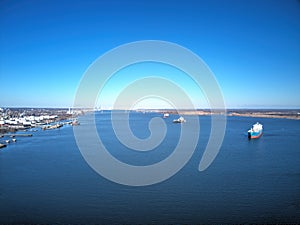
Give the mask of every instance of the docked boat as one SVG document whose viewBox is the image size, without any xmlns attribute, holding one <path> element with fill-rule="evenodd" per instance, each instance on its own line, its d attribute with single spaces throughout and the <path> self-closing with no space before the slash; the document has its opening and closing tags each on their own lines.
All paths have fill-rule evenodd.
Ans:
<svg viewBox="0 0 300 225">
<path fill-rule="evenodd" d="M 183 123 L 187 121 L 181 116 L 177 119 L 175 119 L 174 118 L 173 123 Z"/>
<path fill-rule="evenodd" d="M 248 137 L 249 139 L 253 139 L 261 137 L 261 136 L 263 132 L 263 125 L 257 122 L 258 123 L 254 124 L 250 130 L 248 130 Z"/>
<path fill-rule="evenodd" d="M 42 127 L 42 130 L 46 130 L 55 129 L 59 128 L 63 126 L 63 124 L 57 123 L 58 124 L 50 125 Z"/>
<path fill-rule="evenodd" d="M 169 117 L 169 113 L 164 113 L 163 118 L 165 118 Z"/>
<path fill-rule="evenodd" d="M 80 125 L 79 121 L 76 119 L 74 119 L 71 123 L 72 126 L 76 126 Z"/>
</svg>

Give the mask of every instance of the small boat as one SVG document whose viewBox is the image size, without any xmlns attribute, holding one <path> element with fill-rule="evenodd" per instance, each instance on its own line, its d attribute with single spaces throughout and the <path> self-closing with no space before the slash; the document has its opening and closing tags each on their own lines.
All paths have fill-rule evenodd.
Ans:
<svg viewBox="0 0 300 225">
<path fill-rule="evenodd" d="M 18 141 L 14 138 L 11 140 L 14 142 Z"/>
<path fill-rule="evenodd" d="M 164 113 L 163 118 L 165 118 L 169 117 L 169 113 Z"/>
<path fill-rule="evenodd" d="M 10 143 L 10 140 L 5 140 L 6 143 Z"/>
<path fill-rule="evenodd" d="M 0 142 L 0 148 L 3 148 L 7 146 L 5 144 L 1 144 Z"/>
<path fill-rule="evenodd" d="M 80 125 L 79 121 L 76 119 L 72 121 L 71 124 L 72 126 L 76 126 Z"/>
<path fill-rule="evenodd" d="M 181 116 L 177 119 L 175 119 L 174 118 L 173 123 L 183 123 L 187 121 Z"/>
<path fill-rule="evenodd" d="M 263 125 L 257 122 L 258 123 L 254 124 L 250 130 L 248 130 L 248 137 L 249 139 L 253 139 L 261 137 L 261 136 L 263 132 Z"/>
</svg>

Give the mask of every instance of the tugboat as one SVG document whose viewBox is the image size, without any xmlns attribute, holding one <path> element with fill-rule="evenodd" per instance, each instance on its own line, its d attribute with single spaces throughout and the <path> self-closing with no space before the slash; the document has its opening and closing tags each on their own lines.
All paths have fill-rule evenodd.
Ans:
<svg viewBox="0 0 300 225">
<path fill-rule="evenodd" d="M 181 116 L 177 119 L 175 119 L 174 118 L 173 123 L 183 123 L 187 121 Z"/>
<path fill-rule="evenodd" d="M 261 137 L 263 132 L 263 125 L 257 122 L 258 123 L 254 124 L 250 130 L 248 130 L 248 138 L 251 139 L 255 139 Z"/>
</svg>

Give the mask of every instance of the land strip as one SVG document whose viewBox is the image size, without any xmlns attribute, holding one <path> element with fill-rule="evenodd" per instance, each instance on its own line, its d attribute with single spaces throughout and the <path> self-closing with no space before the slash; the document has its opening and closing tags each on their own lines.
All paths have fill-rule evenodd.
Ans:
<svg viewBox="0 0 300 225">
<path fill-rule="evenodd" d="M 286 109 L 282 110 L 274 109 L 276 110 L 268 110 L 262 109 L 264 110 L 256 109 L 258 110 L 252 109 L 239 109 L 235 110 L 229 109 L 225 112 L 227 116 L 236 116 L 247 117 L 268 118 L 274 118 L 289 119 L 300 120 L 300 109 L 298 110 L 290 110 Z M 151 110 L 151 112 L 165 113 L 174 114 L 189 115 L 208 116 L 213 114 L 214 115 L 223 114 L 225 113 L 220 110 L 213 111 L 207 110 Z"/>
</svg>

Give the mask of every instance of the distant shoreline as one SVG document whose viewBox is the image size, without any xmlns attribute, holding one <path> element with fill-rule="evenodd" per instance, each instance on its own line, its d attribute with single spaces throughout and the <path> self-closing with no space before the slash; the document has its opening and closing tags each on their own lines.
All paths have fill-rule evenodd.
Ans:
<svg viewBox="0 0 300 225">
<path fill-rule="evenodd" d="M 300 110 L 290 110 L 286 109 L 282 110 L 278 109 L 270 110 L 261 109 L 263 110 L 257 109 L 258 110 L 253 109 L 249 110 L 250 109 L 241 109 L 239 110 L 227 110 L 226 115 L 227 116 L 237 116 L 244 117 L 265 118 L 272 118 L 287 119 L 300 120 Z M 144 111 L 148 112 L 167 113 L 172 114 L 191 115 L 204 116 L 217 115 L 221 115 L 225 113 L 223 112 L 218 112 L 217 109 L 214 113 L 209 110 L 157 110 L 146 110 Z"/>
<path fill-rule="evenodd" d="M 130 111 L 146 113 L 152 112 L 153 113 L 158 113 L 162 114 L 167 113 L 171 114 L 192 115 L 202 116 L 219 115 L 223 115 L 224 113 L 228 116 L 250 117 L 257 118 L 270 118 L 287 119 L 300 120 L 300 109 L 226 109 L 226 113 L 224 110 L 197 109 L 182 109 L 178 110 L 172 109 L 143 109 L 127 110 L 122 109 L 114 111 Z M 62 118 L 67 118 L 74 115 L 67 115 L 68 108 L 26 108 L 22 107 L 18 108 L 8 107 L 6 108 L 1 108 L 0 115 L 2 121 L 4 118 L 4 113 L 8 108 L 10 111 L 9 117 L 14 117 L 20 114 L 25 111 L 30 115 L 34 115 L 41 114 L 45 113 L 49 115 L 53 113 L 59 115 L 58 121 L 62 120 Z M 74 114 L 78 115 L 83 114 L 90 112 L 97 111 L 110 111 L 112 110 L 101 109 L 97 109 L 71 108 L 74 110 Z M 3 126 L 0 125 L 0 128 L 3 128 Z"/>
<path fill-rule="evenodd" d="M 258 112 L 252 113 L 244 113 L 232 112 L 234 113 L 230 113 L 226 116 L 237 116 L 246 117 L 263 118 L 272 118 L 287 119 L 300 120 L 300 115 L 298 114 L 287 114 L 275 112 L 263 113 Z"/>
</svg>

